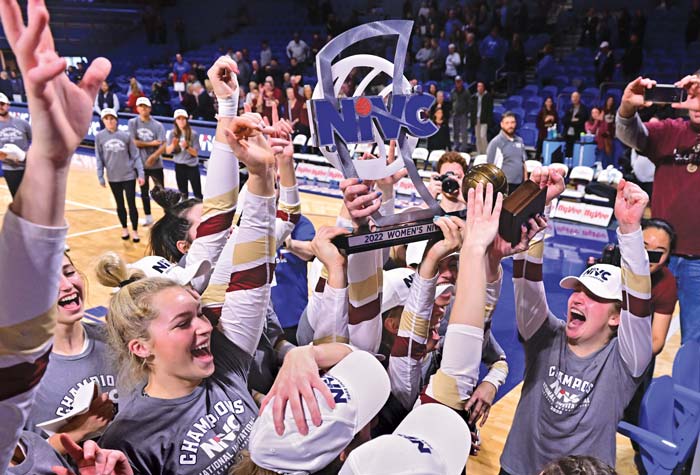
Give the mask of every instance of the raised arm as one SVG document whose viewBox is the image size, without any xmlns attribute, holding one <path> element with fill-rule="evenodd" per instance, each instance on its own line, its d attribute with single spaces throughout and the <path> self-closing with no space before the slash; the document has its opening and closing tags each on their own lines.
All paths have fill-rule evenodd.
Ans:
<svg viewBox="0 0 700 475">
<path fill-rule="evenodd" d="M 463 245 L 460 254 L 460 271 L 457 282 L 457 290 L 453 309 L 445 338 L 443 356 L 439 370 L 431 378 L 426 391 L 427 396 L 456 410 L 463 410 L 465 403 L 472 394 L 478 378 L 485 318 L 486 292 L 487 249 L 497 234 L 503 195 L 499 193 L 494 205 L 493 198 L 493 188 L 491 184 L 487 185 L 485 200 L 483 185 L 479 184 L 476 189 L 469 189 L 467 200 L 467 219 L 464 228 Z"/>
<path fill-rule="evenodd" d="M 420 390 L 422 363 L 431 329 L 431 319 L 434 305 L 439 263 L 443 259 L 454 252 L 459 250 L 462 244 L 462 235 L 463 221 L 455 217 L 442 217 L 434 221 L 443 233 L 444 239 L 436 243 L 428 249 L 415 276 L 402 312 L 398 332 L 391 350 L 389 369 L 392 393 L 408 411 L 413 406 Z"/>
<path fill-rule="evenodd" d="M 639 77 L 626 86 L 621 100 L 621 104 L 618 110 L 615 125 L 616 129 L 615 134 L 624 144 L 638 151 L 644 151 L 646 147 L 648 139 L 648 131 L 637 112 L 639 108 L 650 106 L 652 102 L 645 102 L 644 97 L 645 90 L 651 88 L 656 85 L 656 81 L 649 79 Z"/>
<path fill-rule="evenodd" d="M 15 1 L 5 0 L 0 3 L 0 15 L 4 32 L 15 55 L 24 80 L 34 131 L 33 141 L 27 153 L 27 166 L 22 184 L 4 219 L 0 240 L 0 297 L 5 304 L 0 309 L 0 392 L 0 474 L 5 472 L 34 398 L 35 391 L 48 363 L 54 324 L 54 314 L 66 232 L 64 209 L 68 171 L 72 155 L 87 131 L 92 116 L 94 100 L 99 86 L 109 72 L 111 64 L 103 58 L 96 59 L 86 72 L 80 86 L 73 85 L 65 74 L 66 62 L 57 56 L 48 24 L 48 12 L 42 0 L 29 0 L 28 5 L 29 24 L 25 27 L 19 5 Z"/>
<path fill-rule="evenodd" d="M 239 165 L 237 155 L 227 140 L 226 133 L 237 113 L 238 84 L 236 75 L 238 71 L 237 65 L 230 57 L 221 56 L 209 70 L 208 75 L 218 100 L 219 108 L 218 121 L 207 173 L 207 178 L 203 193 L 204 198 L 203 202 L 202 219 L 197 229 L 197 235 L 186 256 L 186 264 L 189 265 L 205 259 L 215 264 L 221 254 L 230 230 L 238 198 L 239 186 Z M 196 282 L 200 288 L 204 287 L 200 282 Z"/>
<path fill-rule="evenodd" d="M 618 332 L 619 350 L 623 360 L 634 377 L 640 376 L 646 369 L 652 356 L 651 314 L 651 284 L 648 255 L 645 249 L 641 225 L 641 221 L 649 196 L 635 184 L 621 180 L 619 184 L 615 205 L 615 215 L 619 225 L 617 233 L 621 256 L 622 282 L 622 307 Z"/>
</svg>

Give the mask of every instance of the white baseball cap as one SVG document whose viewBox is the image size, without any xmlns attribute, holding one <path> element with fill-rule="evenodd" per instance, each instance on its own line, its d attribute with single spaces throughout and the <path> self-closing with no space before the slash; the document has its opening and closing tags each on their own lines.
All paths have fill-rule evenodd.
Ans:
<svg viewBox="0 0 700 475">
<path fill-rule="evenodd" d="M 180 267 L 159 256 L 147 256 L 127 266 L 131 269 L 136 269 L 141 271 L 148 277 L 165 277 L 181 285 L 186 285 L 191 283 L 193 279 L 208 274 L 211 270 L 211 263 L 207 260 L 200 261 L 187 267 Z"/>
<path fill-rule="evenodd" d="M 182 109 L 176 109 L 173 114 L 173 118 L 175 119 L 179 117 L 183 117 L 188 118 L 189 116 L 186 110 Z"/>
<path fill-rule="evenodd" d="M 281 437 L 276 433 L 273 418 L 274 398 L 268 403 L 260 416 L 254 423 L 248 443 L 248 448 L 253 462 L 261 468 L 282 473 L 292 473 L 299 475 L 314 473 L 326 467 L 348 446 L 358 432 L 369 423 L 384 405 L 390 395 L 390 384 L 388 373 L 374 356 L 364 351 L 356 350 L 349 354 L 322 377 L 333 394 L 336 404 L 335 409 L 330 409 L 318 391 L 315 394 L 322 417 L 322 424 L 317 427 L 311 421 L 308 408 L 303 404 L 310 433 L 304 436 L 298 432 L 289 405 L 285 412 L 285 432 Z"/>
<path fill-rule="evenodd" d="M 609 48 L 610 45 L 609 44 L 607 41 L 602 41 L 600 45 L 600 49 L 607 48 Z"/>
<path fill-rule="evenodd" d="M 608 264 L 596 264 L 586 269 L 579 277 L 573 276 L 564 277 L 560 282 L 560 287 L 573 290 L 578 282 L 592 293 L 598 297 L 609 300 L 615 300 L 622 301 L 621 268 Z"/>
<path fill-rule="evenodd" d="M 10 102 L 8 98 L 4 93 L 0 93 L 0 103 L 10 104 Z"/>
<path fill-rule="evenodd" d="M 387 271 L 383 271 L 383 282 L 381 312 L 382 314 L 387 311 L 395 307 L 405 305 L 415 274 L 415 270 L 408 268 L 397 268 Z M 446 292 L 452 292 L 455 287 L 451 284 L 441 284 L 436 286 L 435 297 L 436 298 Z"/>
<path fill-rule="evenodd" d="M 422 241 L 414 242 L 407 244 L 406 257 L 406 264 L 409 266 L 417 265 L 421 263 L 427 246 L 428 240 L 424 240 Z M 456 252 L 447 256 L 446 258 L 458 257 L 460 253 Z"/>
<path fill-rule="evenodd" d="M 26 152 L 24 151 L 16 145 L 12 143 L 6 143 L 1 149 L 0 147 L 0 152 L 4 153 L 7 157 L 15 160 L 21 162 L 25 160 L 26 156 Z"/>
<path fill-rule="evenodd" d="M 146 97 L 142 96 L 143 97 L 139 97 L 136 101 L 136 106 L 143 105 L 150 107 L 152 107 L 152 105 L 150 99 Z"/>
<path fill-rule="evenodd" d="M 103 118 L 108 115 L 110 115 L 116 118 L 118 117 L 117 113 L 114 109 L 110 108 L 103 108 L 100 113 L 100 117 Z"/>
<path fill-rule="evenodd" d="M 352 451 L 338 475 L 438 475 L 459 475 L 466 465 L 471 445 L 471 435 L 465 421 L 453 410 L 440 404 L 434 403 L 420 406 L 412 410 L 391 435 L 385 435 L 366 443 Z"/>
</svg>

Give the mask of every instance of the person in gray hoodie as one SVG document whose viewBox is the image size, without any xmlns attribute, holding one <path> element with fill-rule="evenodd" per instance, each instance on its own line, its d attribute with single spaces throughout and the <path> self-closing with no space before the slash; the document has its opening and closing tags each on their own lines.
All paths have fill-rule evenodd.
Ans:
<svg viewBox="0 0 700 475">
<path fill-rule="evenodd" d="M 116 201 L 118 217 L 122 226 L 122 240 L 128 240 L 130 236 L 127 224 L 127 214 L 124 199 L 125 194 L 129 210 L 129 215 L 132 225 L 131 239 L 136 243 L 141 242 L 137 232 L 138 226 L 138 212 L 135 201 L 135 187 L 137 178 L 140 186 L 144 184 L 144 169 L 137 147 L 128 132 L 118 130 L 117 113 L 112 109 L 106 108 L 101 111 L 101 115 L 105 128 L 97 134 L 95 141 L 95 149 L 97 176 L 101 186 L 106 187 L 104 172 L 106 168 L 110 188 Z"/>
</svg>

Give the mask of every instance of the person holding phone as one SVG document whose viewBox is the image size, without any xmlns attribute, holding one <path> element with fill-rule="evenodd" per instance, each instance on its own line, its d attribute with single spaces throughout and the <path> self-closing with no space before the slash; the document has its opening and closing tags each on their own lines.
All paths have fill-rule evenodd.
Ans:
<svg viewBox="0 0 700 475">
<path fill-rule="evenodd" d="M 700 70 L 676 83 L 675 87 L 685 89 L 687 100 L 671 104 L 673 108 L 688 109 L 688 120 L 680 118 L 643 123 L 638 113 L 639 108 L 648 107 L 653 103 L 647 93 L 658 84 L 652 79 L 639 77 L 626 86 L 616 118 L 616 136 L 624 143 L 650 159 L 656 167 L 654 178 L 654 192 L 651 203 L 653 216 L 669 221 L 677 233 L 677 242 L 670 258 L 669 268 L 677 280 L 680 305 L 681 342 L 700 338 L 700 242 L 697 238 L 697 231 L 700 227 L 700 214 L 688 211 L 700 208 L 700 82 Z"/>
</svg>

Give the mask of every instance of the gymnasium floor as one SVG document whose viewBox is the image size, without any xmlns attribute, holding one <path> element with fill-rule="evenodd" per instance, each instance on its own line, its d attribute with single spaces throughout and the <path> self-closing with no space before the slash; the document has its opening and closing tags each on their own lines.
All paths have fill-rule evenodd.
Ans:
<svg viewBox="0 0 700 475">
<path fill-rule="evenodd" d="M 79 269 L 86 274 L 89 282 L 86 308 L 103 307 L 108 303 L 110 290 L 101 286 L 96 280 L 93 269 L 97 258 L 104 252 L 111 250 L 121 253 L 128 262 L 136 261 L 146 253 L 148 238 L 148 228 L 140 227 L 141 244 L 120 240 L 120 229 L 111 192 L 99 186 L 94 172 L 94 159 L 86 149 L 74 158 L 69 179 L 66 206 L 66 219 L 69 224 L 68 243 L 71 249 L 70 254 Z M 507 260 L 504 264 L 504 283 L 500 301 L 494 315 L 493 332 L 508 356 L 510 371 L 506 384 L 500 389 L 497 402 L 492 409 L 487 424 L 481 431 L 482 447 L 480 454 L 468 461 L 468 473 L 474 475 L 498 474 L 499 464 L 498 460 L 507 436 L 520 393 L 524 364 L 522 348 L 517 340 L 513 303 L 512 274 L 512 262 Z M 558 281 L 566 275 L 578 275 L 583 269 L 589 255 L 598 256 L 606 243 L 614 241 L 614 231 L 562 222 L 553 222 L 546 242 L 544 272 L 549 304 L 555 315 L 563 315 L 569 293 L 559 288 Z M 302 193 L 302 211 L 317 227 L 334 223 L 341 202 L 336 198 L 316 194 Z M 674 356 L 680 344 L 677 316 L 672 324 L 669 339 L 662 353 L 657 358 L 655 375 L 670 374 Z M 632 451 L 628 440 L 618 436 L 617 464 L 618 474 L 636 474 L 632 459 Z M 4 181 L 0 180 L 0 214 L 4 214 L 11 197 Z M 174 172 L 166 169 L 166 186 L 175 188 Z M 159 206 L 152 202 L 154 220 L 163 215 Z M 92 316 L 100 318 L 105 312 L 101 309 L 95 309 Z M 137 197 L 137 204 L 141 213 L 141 201 Z"/>
</svg>

